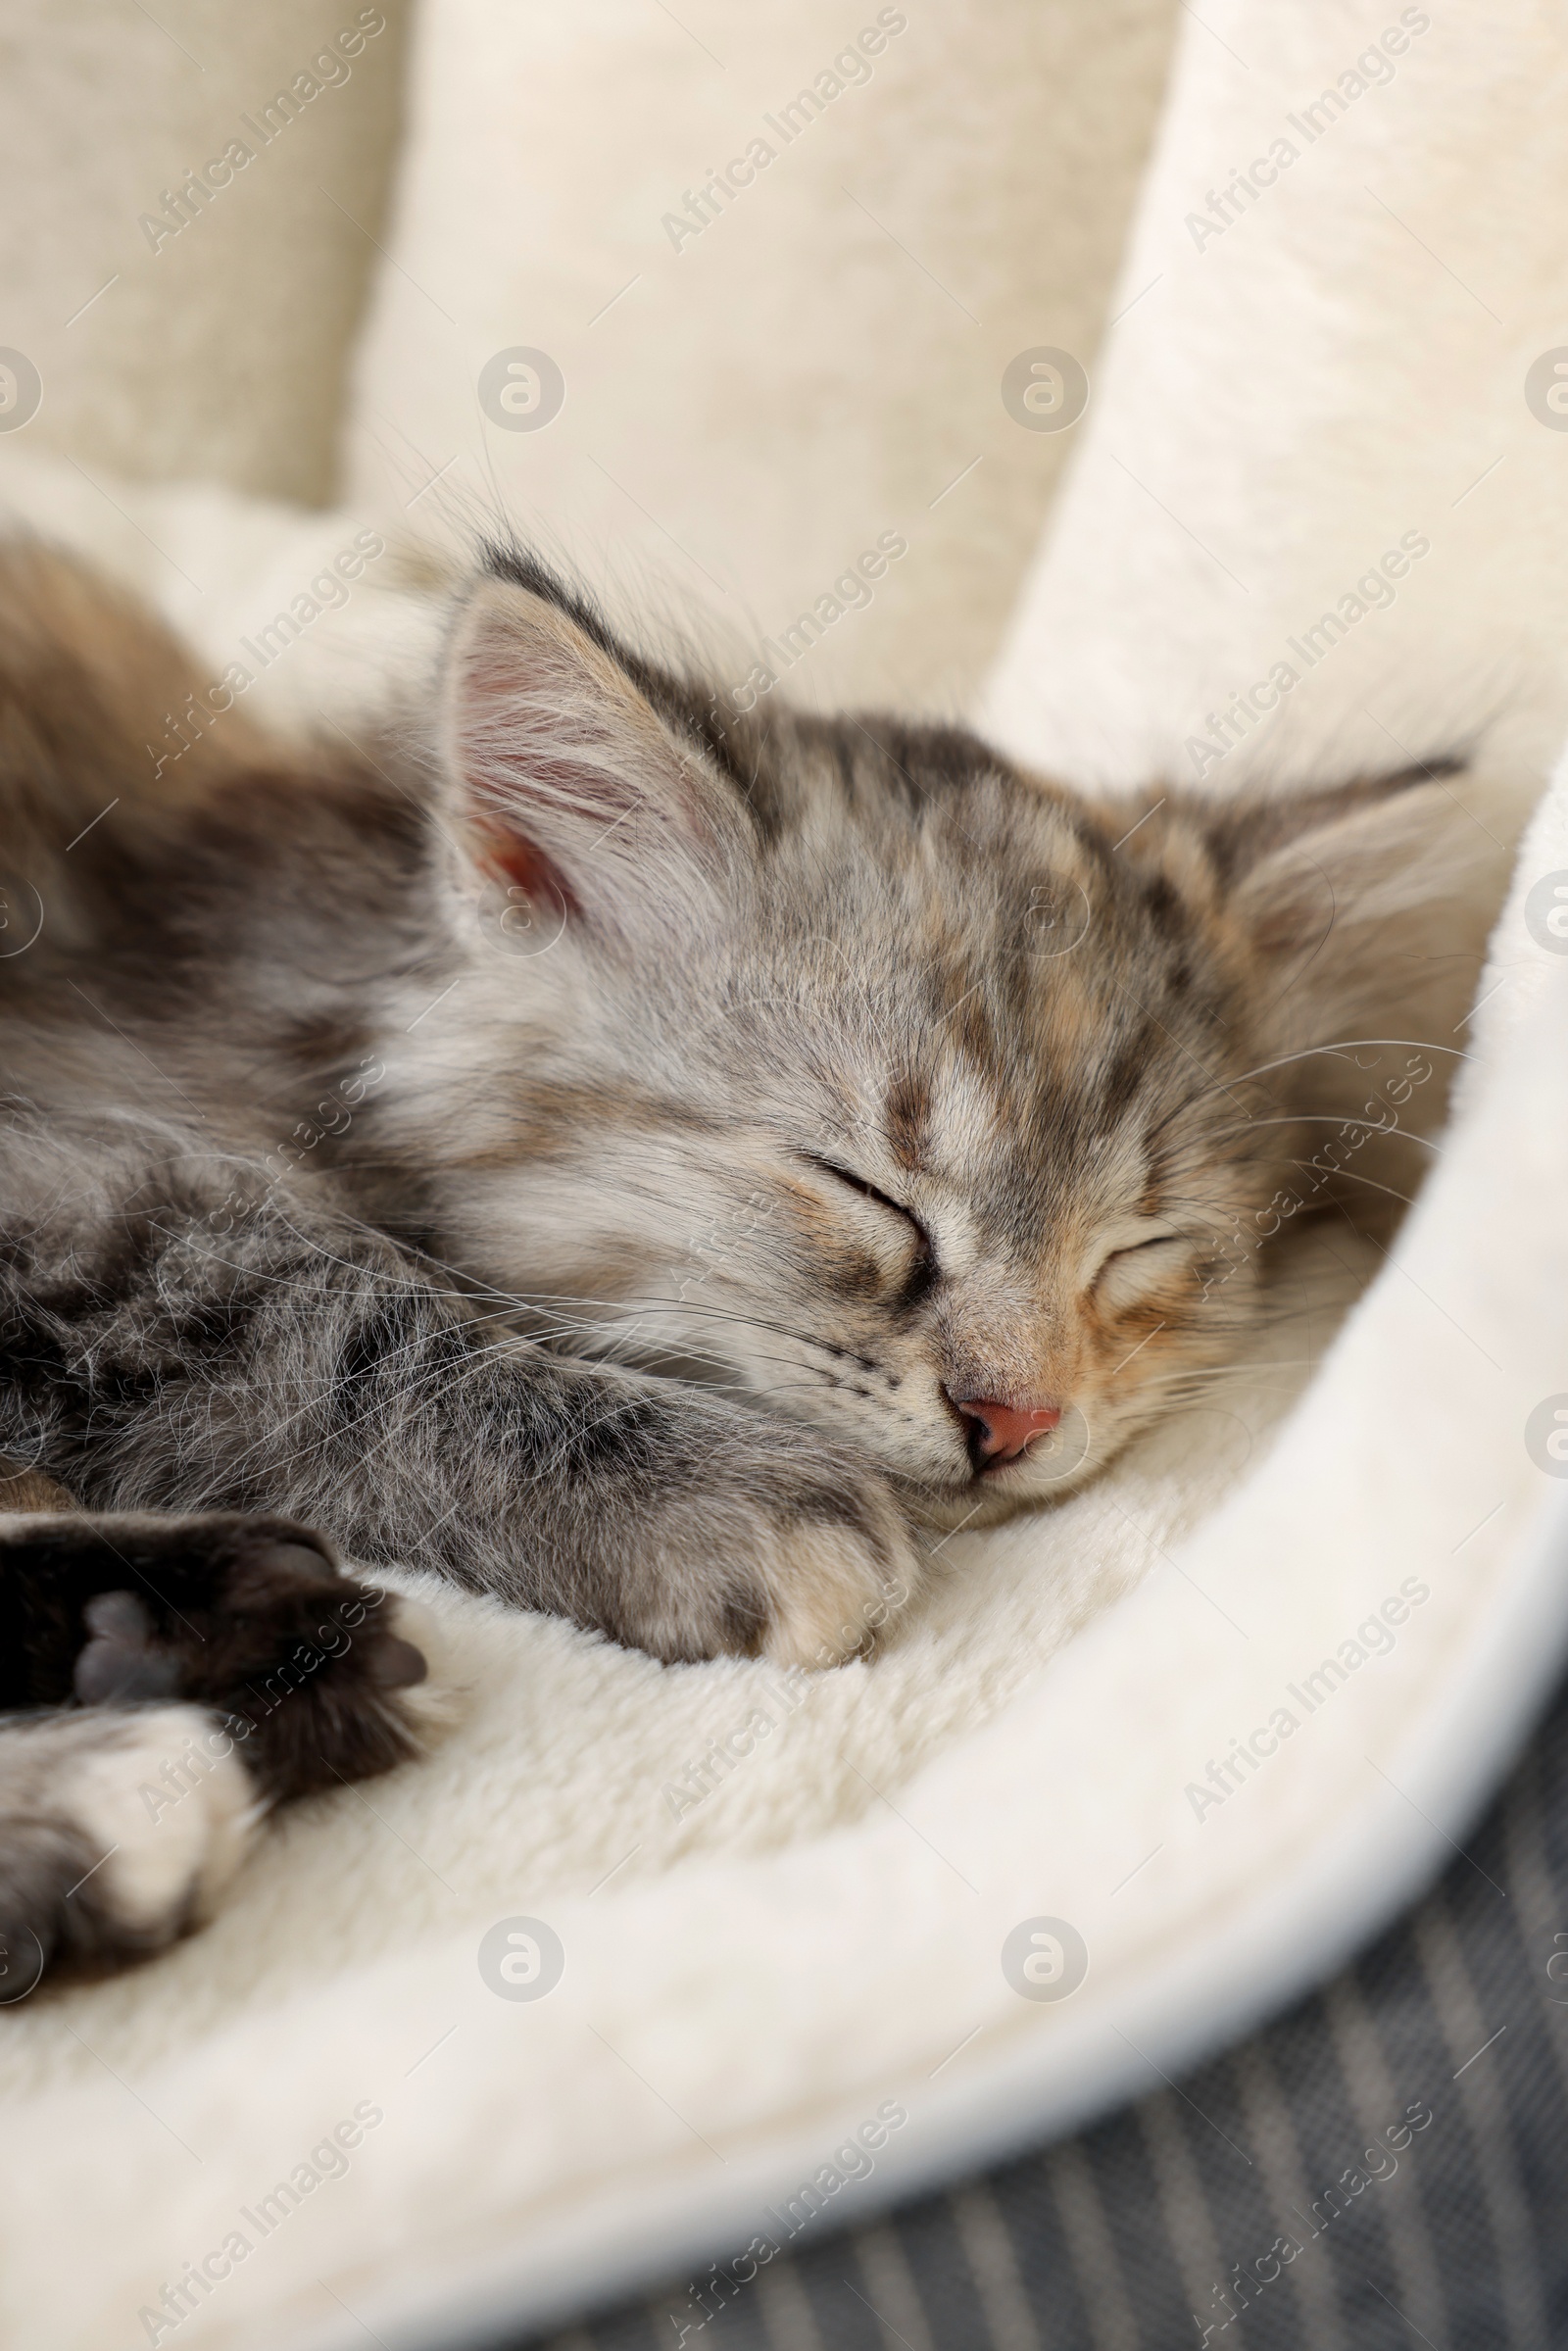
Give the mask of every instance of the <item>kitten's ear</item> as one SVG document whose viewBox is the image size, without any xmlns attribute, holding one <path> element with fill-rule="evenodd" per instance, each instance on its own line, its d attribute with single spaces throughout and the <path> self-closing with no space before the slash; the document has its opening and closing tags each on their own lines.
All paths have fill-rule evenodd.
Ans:
<svg viewBox="0 0 1568 2351">
<path fill-rule="evenodd" d="M 1408 774 L 1228 811 L 1211 821 L 1210 844 L 1228 882 L 1228 903 L 1259 969 L 1260 1008 L 1281 1052 L 1335 1039 L 1400 1038 L 1463 1044 L 1453 1033 L 1469 1004 L 1511 859 L 1443 782 Z"/>
<path fill-rule="evenodd" d="M 750 826 L 735 794 L 711 769 L 696 743 L 679 737 L 608 649 L 608 640 L 543 594 L 492 577 L 478 585 L 459 616 L 447 658 L 443 698 L 443 750 L 456 796 L 457 824 L 466 851 L 486 880 L 516 884 L 534 900 L 544 899 L 605 939 L 658 936 L 671 925 L 711 919 L 749 856 Z"/>
</svg>

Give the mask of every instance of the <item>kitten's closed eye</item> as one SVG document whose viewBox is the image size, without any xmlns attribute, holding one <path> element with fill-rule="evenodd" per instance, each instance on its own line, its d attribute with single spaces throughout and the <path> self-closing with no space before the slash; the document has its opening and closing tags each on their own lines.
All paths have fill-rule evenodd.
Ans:
<svg viewBox="0 0 1568 2351">
<path fill-rule="evenodd" d="M 916 1244 L 915 1268 L 910 1280 L 923 1290 L 936 1279 L 938 1270 L 934 1244 L 929 1230 L 911 1209 L 883 1192 L 866 1178 L 839 1163 L 814 1153 L 802 1153 L 809 1164 L 900 1219 L 912 1234 Z"/>
<path fill-rule="evenodd" d="M 1104 1252 L 1087 1287 L 1097 1302 L 1112 1311 L 1139 1301 L 1177 1273 L 1186 1260 L 1187 1248 L 1182 1236 L 1164 1229 L 1119 1243 Z"/>
</svg>

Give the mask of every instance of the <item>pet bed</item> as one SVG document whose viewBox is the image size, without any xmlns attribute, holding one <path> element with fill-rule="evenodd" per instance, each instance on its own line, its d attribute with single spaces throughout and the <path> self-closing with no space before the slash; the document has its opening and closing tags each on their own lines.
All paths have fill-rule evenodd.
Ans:
<svg viewBox="0 0 1568 2351">
<path fill-rule="evenodd" d="M 24 2351 L 127 2344 L 424 2346 L 567 2314 L 689 2257 L 694 2274 L 1073 2124 L 1232 2037 L 1376 1931 L 1462 1838 L 1568 1651 L 1567 1512 L 1553 1441 L 1566 1408 L 1568 961 L 1542 916 L 1542 883 L 1568 870 L 1568 794 L 1559 783 L 1533 818 L 1474 1013 L 1453 1043 L 1464 1072 L 1421 1200 L 1387 1257 L 1324 1236 L 1282 1250 L 1272 1317 L 1226 1389 L 1144 1440 L 1100 1483 L 1040 1517 L 944 1544 L 933 1593 L 877 1659 L 808 1683 L 742 1662 L 667 1671 L 553 1623 L 419 1586 L 443 1625 L 441 1671 L 465 1692 L 456 1729 L 427 1762 L 286 1816 L 204 1935 L 122 1981 L 20 2003 L 5 2016 L 5 2337 Z M 1525 399 L 1525 370 L 1564 328 L 1562 274 L 1544 226 L 1564 167 L 1517 114 L 1517 81 L 1562 93 L 1568 53 L 1532 7 L 1418 32 L 1395 11 L 1336 4 L 1298 24 L 1238 0 L 1189 24 L 1071 476 L 984 709 L 1008 747 L 1096 781 L 1198 773 L 1214 790 L 1473 748 L 1459 790 L 1482 830 L 1510 839 L 1565 727 L 1554 549 L 1564 445 Z M 208 492 L 115 491 L 117 519 L 23 455 L 5 470 L 9 501 L 147 585 L 217 661 L 357 530 L 390 523 L 368 482 L 354 514 L 305 518 Z M 356 720 L 390 637 L 414 661 L 436 618 L 390 571 L 343 610 L 323 612 L 265 691 L 278 718 Z M 1361 83 L 1271 189 L 1207 240 L 1187 225 L 1206 190 L 1347 74 Z M 1344 595 L 1361 604 L 1263 722 L 1225 713 Z M 414 133 L 403 212 L 462 132 L 449 79 Z M 1353 586 L 1406 531 L 1428 539 L 1388 607 Z M 389 271 L 368 348 L 396 349 L 401 291 Z M 1388 78 L 1354 66 L 1392 24 L 1407 36 Z M 560 1980 L 532 1998 L 531 1953 L 560 1945 Z M 1410 226 L 1366 231 L 1365 185 Z"/>
</svg>

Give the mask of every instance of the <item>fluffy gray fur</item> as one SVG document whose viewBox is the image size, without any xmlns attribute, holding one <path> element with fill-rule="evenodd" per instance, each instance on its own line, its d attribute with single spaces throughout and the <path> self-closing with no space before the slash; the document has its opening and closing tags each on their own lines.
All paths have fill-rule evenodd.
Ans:
<svg viewBox="0 0 1568 2351">
<path fill-rule="evenodd" d="M 0 786 L 8 938 L 38 932 L 0 961 L 0 1450 L 60 1480 L 87 1512 L 283 1512 L 363 1562 L 409 1560 L 675 1660 L 750 1649 L 818 1665 L 849 1654 L 919 1583 L 911 1524 L 983 1523 L 1078 1484 L 1236 1345 L 1258 1310 L 1266 1240 L 1295 1214 L 1399 1189 L 1395 1161 L 1319 1164 L 1325 1133 L 1365 1135 L 1423 1039 L 1450 1037 L 1474 977 L 1488 910 L 1469 823 L 1435 769 L 1235 809 L 1160 789 L 1104 806 L 1017 771 L 970 734 L 867 715 L 821 721 L 773 707 L 744 716 L 615 641 L 589 606 L 514 550 L 494 551 L 455 612 L 445 663 L 412 725 L 300 756 L 205 704 L 177 772 L 143 748 L 195 679 L 150 618 L 37 550 L 12 550 L 0 576 Z M 974 1398 L 1061 1416 L 1010 1461 L 977 1451 Z"/>
</svg>

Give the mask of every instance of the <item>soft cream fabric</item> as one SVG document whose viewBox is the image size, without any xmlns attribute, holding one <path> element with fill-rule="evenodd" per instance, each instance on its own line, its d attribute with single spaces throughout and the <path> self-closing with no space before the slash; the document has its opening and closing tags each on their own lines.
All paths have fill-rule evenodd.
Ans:
<svg viewBox="0 0 1568 2351">
<path fill-rule="evenodd" d="M 828 623 L 789 682 L 809 703 L 879 698 L 950 711 L 972 691 L 992 654 L 1073 434 L 1022 430 L 1002 407 L 1001 375 L 1020 349 L 1058 345 L 1091 362 L 1165 73 L 1174 0 L 956 0 L 881 10 L 906 26 L 787 145 L 779 113 L 878 21 L 878 0 L 801 0 L 788 8 L 705 0 L 664 12 L 639 0 L 428 0 L 416 43 L 410 144 L 391 252 L 358 367 L 346 494 L 434 537 L 506 512 L 520 529 L 569 553 L 619 612 L 645 628 L 651 603 L 687 624 L 699 612 L 730 648 L 729 685 L 746 677 L 760 641 L 795 621 L 885 531 L 907 541 L 868 606 Z M 494 353 L 542 347 L 564 373 L 565 406 L 543 430 L 503 430 L 480 411 L 476 379 Z M 721 218 L 673 245 L 662 218 L 759 134 L 778 151 Z"/>
<path fill-rule="evenodd" d="M 1112 306 L 1127 313 L 1111 335 L 1078 451 L 979 714 L 1001 741 L 1078 776 L 1127 781 L 1158 772 L 1227 790 L 1268 778 L 1380 769 L 1483 741 L 1514 771 L 1505 806 L 1527 805 L 1568 720 L 1567 438 L 1526 405 L 1526 372 L 1568 340 L 1568 247 L 1549 227 L 1568 203 L 1568 37 L 1549 0 L 1512 0 L 1487 10 L 1402 7 L 1386 0 L 1321 0 L 1303 9 L 1223 0 L 1189 36 Z M 1431 546 L 1391 588 L 1396 600 L 1354 620 L 1315 666 L 1292 647 L 1411 532 Z M 1300 675 L 1272 713 L 1226 736 L 1207 722 L 1283 661 Z M 1278 174 L 1214 228 L 1208 202 L 1257 158 Z M 1356 72 L 1389 30 L 1407 47 Z"/>
<path fill-rule="evenodd" d="M 1101 1486 L 1034 1524 L 949 1545 L 939 1592 L 886 1656 L 793 1693 L 760 1666 L 661 1670 L 556 1625 L 433 1592 L 468 1700 L 460 1730 L 432 1762 L 289 1816 L 207 1935 L 134 1978 L 20 2007 L 6 2018 L 8 2131 L 0 2175 L 11 2238 L 0 2301 L 17 2351 L 88 2351 L 136 2338 L 137 2313 L 238 2228 L 253 2248 L 173 2338 L 214 2345 L 347 2344 L 355 2327 L 449 2328 L 482 2295 L 543 2310 L 688 2251 L 744 2246 L 767 2214 L 890 2094 L 908 2111 L 880 2185 L 1039 2119 L 1062 2120 L 1220 2035 L 1336 1951 L 1446 1848 L 1568 1631 L 1560 1568 L 1534 1569 L 1527 1541 L 1555 1497 L 1521 1443 L 1527 1413 L 1564 1386 L 1562 1168 L 1568 1156 L 1567 969 L 1515 920 L 1498 939 L 1497 973 L 1540 962 L 1534 988 L 1498 990 L 1482 1022 L 1487 1070 L 1413 1220 L 1284 1435 L 1207 1523 L 1278 1373 L 1244 1379 L 1219 1414 L 1172 1424 Z M 1005 1934 L 1039 1914 L 1071 1920 L 1093 1955 L 1088 1983 L 1059 2008 L 1020 2001 L 998 1965 Z M 478 1976 L 480 1935 L 511 1916 L 544 1917 L 565 1945 L 566 1975 L 537 2005 L 500 2001 Z M 352 2158 L 264 2237 L 246 2214 L 362 2105 L 382 2116 Z M 1395 1641 L 1309 1713 L 1296 1689 L 1411 1577 L 1418 1595 Z M 674 1822 L 663 1790 L 760 1704 L 777 1725 L 715 1794 Z M 1298 1727 L 1220 1807 L 1195 1807 L 1189 1787 L 1284 1703 Z M 1568 856 L 1568 808 L 1560 799 L 1527 860 Z M 1508 1169 L 1508 1217 L 1493 1214 L 1499 1163 Z M 83 2160 L 102 2186 L 79 2221 Z"/>
<path fill-rule="evenodd" d="M 1332 1959 L 1448 1850 L 1564 1648 L 1568 1594 L 1532 1541 L 1564 1493 L 1525 1448 L 1529 1413 L 1568 1386 L 1565 1351 L 1568 965 L 1524 921 L 1528 888 L 1568 864 L 1568 797 L 1561 786 L 1530 834 L 1473 1021 L 1462 1110 L 1415 1214 L 1281 1433 L 1268 1435 L 1365 1270 L 1321 1245 L 1284 1259 L 1281 1313 L 1261 1356 L 1208 1413 L 1173 1423 L 1057 1513 L 946 1547 L 937 1591 L 883 1657 L 794 1693 L 739 1663 L 665 1672 L 553 1624 L 436 1594 L 466 1710 L 431 1762 L 280 1823 L 209 1935 L 136 1977 L 6 2014 L 5 2340 L 24 2351 L 90 2351 L 150 2338 L 139 2313 L 363 2103 L 384 2119 L 164 2342 L 265 2348 L 440 2339 L 486 2297 L 531 2312 L 738 2248 L 883 2098 L 909 2115 L 840 2213 L 1030 2127 L 1060 2126 L 1226 2033 Z M 1556 712 L 1549 616 L 1550 484 L 1467 519 L 1510 469 L 1556 463 L 1556 434 L 1507 439 L 1503 465 L 1433 528 L 1422 471 L 1471 428 L 1418 429 L 1403 394 L 1474 363 L 1442 299 L 1424 308 L 1402 245 L 1360 237 L 1366 109 L 1405 107 L 1397 184 L 1373 182 L 1453 269 L 1507 277 L 1511 356 L 1494 359 L 1500 431 L 1524 367 L 1553 337 L 1554 171 L 1518 109 L 1518 73 L 1549 92 L 1563 73 L 1532 6 L 1512 0 L 1478 34 L 1438 24 L 1298 167 L 1290 246 L 1212 302 L 1200 277 L 1146 343 L 1113 345 L 1077 477 L 990 706 L 1015 746 L 1113 777 L 1182 757 L 1189 720 L 1410 527 L 1433 539 L 1391 612 L 1368 614 L 1275 724 L 1302 769 L 1370 755 L 1346 697 L 1380 645 L 1389 666 L 1356 686 L 1397 733 L 1405 708 L 1446 733 L 1483 719 L 1523 663 L 1526 722 L 1491 733 L 1479 781 L 1458 786 L 1499 829 L 1542 784 L 1538 748 Z M 1334 0 L 1283 67 L 1270 0 L 1209 0 L 1186 29 L 1174 111 L 1118 302 L 1135 297 L 1176 192 L 1255 151 L 1231 109 L 1294 110 L 1397 16 Z M 1370 1658 L 1216 1809 L 1187 1792 L 1410 1577 L 1426 1588 L 1387 1655 Z M 1057 2008 L 1020 2001 L 998 1964 L 1006 1932 L 1042 1913 L 1073 1921 L 1092 1952 L 1088 1982 Z M 564 1978 L 536 2005 L 498 2000 L 477 1972 L 482 1932 L 512 1915 L 543 1916 L 565 1944 Z M 326 541 L 259 515 L 212 643 Z M 189 559 L 224 546 L 219 508 L 145 499 L 114 553 L 200 611 L 133 542 L 138 524 Z M 664 1791 L 760 1701 L 776 1722 L 717 1791 L 676 1819 Z M 1258 620 L 1156 506 L 1123 508 L 1118 458 L 1263 600 Z M 364 639 L 335 679 L 325 641 L 312 695 L 364 690 Z M 730 479 L 717 460 L 689 512 L 727 528 Z M 1211 271 L 1269 224 L 1262 208 L 1198 258 Z M 820 502 L 806 473 L 789 473 L 803 520 Z M 278 705 L 310 703 L 278 670 Z"/>
<path fill-rule="evenodd" d="M 109 496 L 68 459 L 45 456 L 21 435 L 14 446 L 0 441 L 0 527 L 62 544 L 148 602 L 197 654 L 212 684 L 236 662 L 253 676 L 239 706 L 281 732 L 304 738 L 385 711 L 388 696 L 416 690 L 439 654 L 444 602 L 412 584 L 406 566 L 362 511 L 310 511 L 206 484 L 152 486 L 112 479 Z M 257 635 L 281 613 L 298 632 L 265 663 Z M 361 574 L 350 584 L 330 574 L 334 559 L 349 550 L 366 557 Z M 302 596 L 318 608 L 314 619 L 294 601 Z M 149 749 L 150 761 L 170 742 L 172 737 Z"/>
<path fill-rule="evenodd" d="M 0 346 L 22 351 L 43 378 L 43 404 L 17 440 L 72 458 L 116 496 L 114 477 L 211 480 L 255 493 L 322 503 L 332 490 L 344 372 L 376 256 L 399 123 L 406 6 L 397 0 L 364 12 L 386 24 L 287 121 L 270 131 L 261 112 L 360 20 L 362 0 L 274 0 L 251 9 L 206 0 L 143 9 L 132 0 L 74 0 L 70 8 L 38 12 L 14 1 L 0 35 Z M 236 138 L 254 155 L 176 234 L 149 236 L 141 220 Z M 0 404 L 0 454 L 10 441 Z"/>
</svg>

